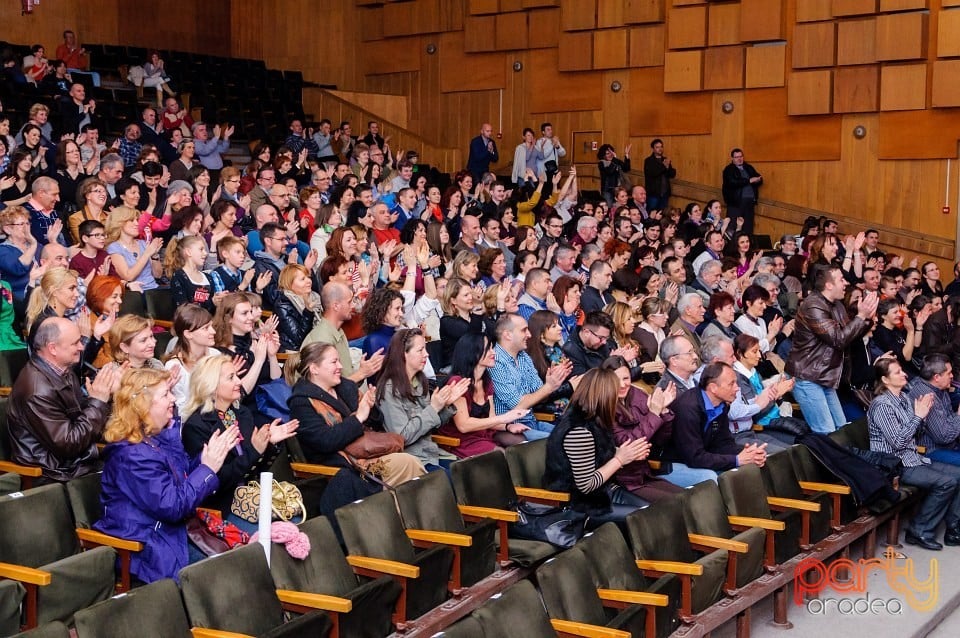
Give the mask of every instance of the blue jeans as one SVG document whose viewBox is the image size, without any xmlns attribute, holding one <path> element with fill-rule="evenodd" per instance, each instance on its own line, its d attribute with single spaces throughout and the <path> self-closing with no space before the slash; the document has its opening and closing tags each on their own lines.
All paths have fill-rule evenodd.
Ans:
<svg viewBox="0 0 960 638">
<path fill-rule="evenodd" d="M 648 193 L 646 205 L 647 210 L 650 211 L 656 210 L 665 211 L 668 202 L 668 198 L 660 196 L 655 196 Z"/>
<path fill-rule="evenodd" d="M 793 392 L 803 414 L 804 419 L 814 432 L 827 434 L 844 426 L 847 422 L 840 400 L 835 389 L 825 387 L 810 381 L 797 379 Z"/>
<path fill-rule="evenodd" d="M 960 467 L 960 450 L 938 449 L 927 453 L 926 456 L 934 461 Z"/>
<path fill-rule="evenodd" d="M 683 488 L 690 487 L 707 480 L 711 480 L 717 482 L 717 473 L 712 470 L 704 468 L 692 468 L 682 463 L 672 462 L 672 471 L 668 474 L 659 476 L 659 477 L 673 484 Z"/>
<path fill-rule="evenodd" d="M 925 493 L 921 502 L 915 511 L 907 529 L 915 535 L 923 537 L 931 537 L 941 521 L 945 519 L 948 529 L 957 527 L 960 522 L 960 491 L 957 486 L 960 481 L 960 467 L 945 464 L 934 461 L 931 465 L 926 465 L 904 468 L 901 478 L 903 484 L 921 487 Z"/>
<path fill-rule="evenodd" d="M 535 425 L 532 425 L 530 429 L 524 431 L 523 434 L 527 441 L 533 441 L 548 438 L 554 427 L 554 423 L 535 421 Z"/>
</svg>

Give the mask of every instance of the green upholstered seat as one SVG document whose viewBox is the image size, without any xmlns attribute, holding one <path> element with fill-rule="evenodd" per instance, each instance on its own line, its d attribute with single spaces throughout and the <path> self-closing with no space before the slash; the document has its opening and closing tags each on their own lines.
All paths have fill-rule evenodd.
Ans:
<svg viewBox="0 0 960 638">
<path fill-rule="evenodd" d="M 392 492 L 384 491 L 337 509 L 336 515 L 349 554 L 395 561 L 418 566 L 420 570 L 419 578 L 408 580 L 406 618 L 414 619 L 444 602 L 448 596 L 448 584 L 454 555 L 448 547 L 438 546 L 417 552 L 407 537 Z"/>
<path fill-rule="evenodd" d="M 505 452 L 512 482 L 516 486 L 539 488 L 544 487 L 543 480 L 546 464 L 546 449 L 547 439 L 542 439 L 535 441 L 529 442 L 507 448 Z"/>
<path fill-rule="evenodd" d="M 763 483 L 758 468 L 752 465 L 748 465 L 722 473 L 719 478 L 719 488 L 729 515 L 774 520 L 784 522 L 785 530 L 774 532 L 774 562 L 780 564 L 801 552 L 800 544 L 802 525 L 801 514 L 796 511 L 775 512 L 771 510 L 766 500 L 767 492 L 761 487 Z M 766 460 L 771 461 L 772 456 Z"/>
<path fill-rule="evenodd" d="M 246 634 L 254 636 L 273 637 L 327 636 L 333 624 L 324 612 L 314 611 L 284 623 L 284 613 L 261 546 L 255 544 L 238 548 L 185 567 L 179 573 L 183 598 L 191 626 Z"/>
<path fill-rule="evenodd" d="M 523 580 L 508 589 L 500 596 L 492 599 L 472 614 L 479 621 L 487 638 L 513 636 L 528 638 L 555 638 L 556 633 L 551 624 L 537 591 L 529 581 Z"/>
<path fill-rule="evenodd" d="M 519 499 L 511 481 L 509 468 L 504 454 L 498 451 L 493 451 L 488 453 L 460 460 L 451 465 L 451 477 L 459 504 L 515 511 Z M 530 566 L 556 553 L 557 549 L 548 543 L 536 541 L 508 538 L 509 558 L 521 566 Z"/>
<path fill-rule="evenodd" d="M 300 531 L 309 537 L 311 549 L 310 554 L 302 560 L 291 557 L 282 544 L 272 545 L 270 568 L 276 588 L 304 592 L 331 595 L 351 600 L 353 604 L 352 611 L 338 615 L 340 636 L 360 638 L 380 638 L 392 632 L 391 615 L 402 588 L 392 577 L 385 576 L 362 583 L 347 561 L 328 519 L 322 516 L 308 520 L 300 525 Z"/>
<path fill-rule="evenodd" d="M 38 589 L 38 625 L 55 620 L 69 623 L 76 611 L 108 598 L 114 592 L 116 552 L 111 548 L 99 547 L 81 553 L 64 485 L 52 484 L 25 491 L 19 496 L 15 494 L 0 497 L 0 562 L 12 563 L 43 570 L 52 573 L 51 583 Z"/>
<path fill-rule="evenodd" d="M 40 626 L 34 629 L 13 635 L 11 638 L 70 638 L 70 633 L 66 625 L 58 621 L 54 621 Z"/>
<path fill-rule="evenodd" d="M 25 591 L 22 585 L 16 581 L 6 580 L 0 580 L 0 636 L 6 636 L 11 635 L 19 631 L 21 624 L 21 618 L 20 607 L 25 595 Z"/>
<path fill-rule="evenodd" d="M 814 544 L 831 534 L 831 518 L 833 514 L 832 500 L 830 495 L 824 492 L 820 492 L 809 494 L 805 493 L 800 484 L 794 461 L 794 449 L 802 446 L 795 445 L 779 454 L 768 457 L 764 467 L 760 470 L 767 496 L 782 497 L 813 502 L 820 505 L 820 512 L 810 512 L 810 543 Z"/>
<path fill-rule="evenodd" d="M 444 472 L 432 472 L 398 486 L 395 493 L 402 520 L 405 528 L 458 533 L 470 536 L 473 542 L 469 547 L 461 547 L 460 583 L 462 587 L 469 587 L 492 574 L 496 568 L 497 548 L 495 539 L 497 523 L 491 519 L 469 524 L 465 523 L 457 507 L 456 498 L 449 480 Z"/>
<path fill-rule="evenodd" d="M 102 602 L 80 611 L 74 616 L 78 638 L 137 638 L 148 635 L 152 638 L 183 638 L 190 635 L 190 627 L 177 584 L 171 579 L 163 579 Z"/>
</svg>

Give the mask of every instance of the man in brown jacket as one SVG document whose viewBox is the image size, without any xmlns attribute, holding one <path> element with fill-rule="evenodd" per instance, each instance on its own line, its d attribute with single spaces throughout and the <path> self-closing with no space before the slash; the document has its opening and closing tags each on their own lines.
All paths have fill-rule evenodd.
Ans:
<svg viewBox="0 0 960 638">
<path fill-rule="evenodd" d="M 817 271 L 813 292 L 801 302 L 796 316 L 792 347 L 784 369 L 797 380 L 793 393 L 799 404 L 805 420 L 815 432 L 829 433 L 843 426 L 846 421 L 836 390 L 840 382 L 847 350 L 854 341 L 867 333 L 878 306 L 877 293 L 865 293 L 858 306 L 857 315 L 850 319 L 843 304 L 846 282 L 841 270 L 833 266 Z"/>
<path fill-rule="evenodd" d="M 43 321 L 36 332 L 33 357 L 18 375 L 9 400 L 8 424 L 13 461 L 27 465 L 40 466 L 44 472 L 41 482 L 64 482 L 99 469 L 98 441 L 109 416 L 109 400 L 119 385 L 122 370 L 114 365 L 106 366 L 87 387 L 88 396 L 83 395 L 78 377 L 73 368 L 79 361 L 84 347 L 79 329 L 68 319 L 53 317 Z"/>
</svg>

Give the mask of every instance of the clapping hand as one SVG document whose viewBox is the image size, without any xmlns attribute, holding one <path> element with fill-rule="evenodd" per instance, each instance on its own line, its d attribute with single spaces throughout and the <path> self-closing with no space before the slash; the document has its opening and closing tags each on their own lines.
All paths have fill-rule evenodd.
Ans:
<svg viewBox="0 0 960 638">
<path fill-rule="evenodd" d="M 266 449 L 268 443 L 276 445 L 289 438 L 294 436 L 299 425 L 299 421 L 294 419 L 285 423 L 281 423 L 281 419 L 277 418 L 271 423 L 255 429 L 251 437 L 251 442 L 258 453 L 263 454 Z"/>
<path fill-rule="evenodd" d="M 650 397 L 648 404 L 649 411 L 660 416 L 666 408 L 670 405 L 677 395 L 676 385 L 671 380 L 666 388 L 656 387 Z"/>
<path fill-rule="evenodd" d="M 225 430 L 219 430 L 213 433 L 208 441 L 204 446 L 200 458 L 200 462 L 216 473 L 220 470 L 227 455 L 240 441 L 240 433 L 237 425 L 233 425 Z"/>
</svg>

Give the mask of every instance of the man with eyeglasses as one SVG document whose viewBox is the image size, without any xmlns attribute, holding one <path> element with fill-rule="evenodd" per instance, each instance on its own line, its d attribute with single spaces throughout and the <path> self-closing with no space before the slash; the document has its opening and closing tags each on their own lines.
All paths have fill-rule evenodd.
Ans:
<svg viewBox="0 0 960 638">
<path fill-rule="evenodd" d="M 553 245 L 559 243 L 562 237 L 564 224 L 561 216 L 556 213 L 550 213 L 543 222 L 542 227 L 544 232 L 538 247 L 541 259 L 545 258 L 547 250 Z"/>
<path fill-rule="evenodd" d="M 268 222 L 258 232 L 264 248 L 255 252 L 254 259 L 255 277 L 259 277 L 263 273 L 268 271 L 271 275 L 270 281 L 262 291 L 264 309 L 272 311 L 279 294 L 278 284 L 280 272 L 287 264 L 286 251 L 288 243 L 288 239 L 284 229 L 276 223 Z"/>
<path fill-rule="evenodd" d="M 572 374 L 581 375 L 593 368 L 597 368 L 610 356 L 616 355 L 621 356 L 627 361 L 632 361 L 636 359 L 638 354 L 636 347 L 632 346 L 613 349 L 610 342 L 614 327 L 613 319 L 607 314 L 601 311 L 595 311 L 587 314 L 582 325 L 572 334 L 563 347 L 563 353 L 573 364 Z"/>
<path fill-rule="evenodd" d="M 671 382 L 676 386 L 678 393 L 695 386 L 693 375 L 699 367 L 699 353 L 685 337 L 677 335 L 670 335 L 660 345 L 659 356 L 666 368 L 657 386 L 665 390 Z"/>
<path fill-rule="evenodd" d="M 275 170 L 269 166 L 263 166 L 258 170 L 256 181 L 256 186 L 249 192 L 250 200 L 250 209 L 255 211 L 261 206 L 269 201 L 270 190 L 276 182 Z"/>
</svg>

